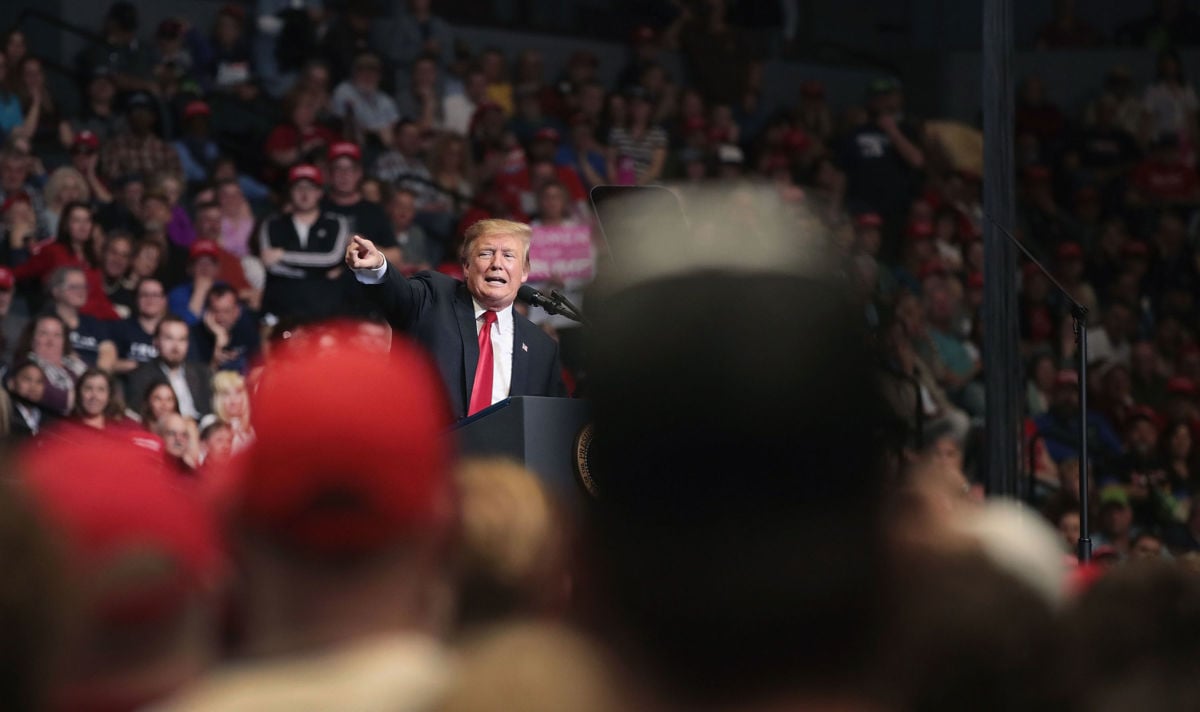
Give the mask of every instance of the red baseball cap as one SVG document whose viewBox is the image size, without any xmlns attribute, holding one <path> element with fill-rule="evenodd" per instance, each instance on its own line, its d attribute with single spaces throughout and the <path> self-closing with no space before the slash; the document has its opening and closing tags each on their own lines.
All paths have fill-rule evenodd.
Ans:
<svg viewBox="0 0 1200 712">
<path fill-rule="evenodd" d="M 1065 369 L 1058 371 L 1055 381 L 1056 385 L 1065 385 L 1078 386 L 1079 382 L 1079 377 L 1077 371 L 1070 369 Z"/>
<path fill-rule="evenodd" d="M 1121 247 L 1122 254 L 1127 257 L 1147 257 L 1149 250 L 1145 243 L 1135 240 L 1128 240 Z"/>
<path fill-rule="evenodd" d="M 162 458 L 126 440 L 83 432 L 72 434 L 71 439 L 52 438 L 39 448 L 24 450 L 18 462 L 22 480 L 38 509 L 62 538 L 69 572 L 79 588 L 90 593 L 87 604 L 93 616 L 112 623 L 155 622 L 180 610 L 198 593 L 214 593 L 225 570 L 216 520 L 189 485 L 164 468 Z"/>
<path fill-rule="evenodd" d="M 100 145 L 99 137 L 93 132 L 89 130 L 85 130 L 78 133 L 73 141 L 72 148 L 76 150 L 84 148 L 94 151 L 98 150 Z"/>
<path fill-rule="evenodd" d="M 1065 242 L 1060 244 L 1057 250 L 1057 256 L 1059 260 L 1064 261 L 1083 258 L 1084 254 L 1082 246 L 1076 242 Z"/>
<path fill-rule="evenodd" d="M 533 137 L 534 141 L 548 141 L 557 144 L 560 140 L 560 136 L 558 131 L 551 127 L 544 127 L 536 132 Z"/>
<path fill-rule="evenodd" d="M 1196 386 L 1192 379 L 1182 376 L 1175 376 L 1168 380 L 1166 386 L 1168 393 L 1180 395 L 1191 396 L 1196 395 Z"/>
<path fill-rule="evenodd" d="M 5 215 L 16 203 L 21 202 L 32 205 L 32 201 L 28 193 L 23 190 L 19 190 L 6 197 L 2 204 L 0 202 L 0 216 Z"/>
<path fill-rule="evenodd" d="M 268 365 L 252 398 L 256 441 L 238 456 L 228 498 L 232 516 L 238 525 L 261 533 L 299 553 L 324 557 L 380 550 L 407 537 L 444 534 L 454 515 L 450 475 L 451 451 L 449 410 L 439 374 L 426 354 L 408 341 L 395 340 L 389 354 L 371 350 L 356 342 L 356 324 L 319 327 L 298 343 L 292 343 Z"/>
<path fill-rule="evenodd" d="M 1049 180 L 1051 176 L 1051 172 L 1046 166 L 1038 165 L 1032 165 L 1027 168 L 1025 172 L 1026 178 L 1029 180 Z"/>
<path fill-rule="evenodd" d="M 211 116 L 211 110 L 209 106 L 206 102 L 199 100 L 193 100 L 186 105 L 183 112 L 183 119 L 189 119 L 196 116 Z"/>
<path fill-rule="evenodd" d="M 328 160 L 331 162 L 341 158 L 349 158 L 357 162 L 361 161 L 362 156 L 361 150 L 357 144 L 346 141 L 339 141 L 331 145 L 328 151 Z"/>
<path fill-rule="evenodd" d="M 882 227 L 883 223 L 882 217 L 878 213 L 872 212 L 859 214 L 855 219 L 855 225 L 860 228 L 878 228 Z"/>
<path fill-rule="evenodd" d="M 0 290 L 5 291 L 9 291 L 13 289 L 15 284 L 15 277 L 12 271 L 8 267 L 0 266 Z"/>
<path fill-rule="evenodd" d="M 824 97 L 826 92 L 824 84 L 817 80 L 806 80 L 800 84 L 800 94 L 805 97 L 814 98 Z"/>
<path fill-rule="evenodd" d="M 912 240 L 923 240 L 932 238 L 934 231 L 934 227 L 932 222 L 927 220 L 917 220 L 909 222 L 906 232 L 907 237 Z"/>
<path fill-rule="evenodd" d="M 215 241 L 208 239 L 197 239 L 191 246 L 189 252 L 189 261 L 193 261 L 203 257 L 209 257 L 215 260 L 219 258 L 221 250 L 219 246 Z"/>
<path fill-rule="evenodd" d="M 947 270 L 940 260 L 930 260 L 920 265 L 918 272 L 918 279 L 922 281 L 930 277 L 937 276 L 944 276 L 948 273 Z"/>
<path fill-rule="evenodd" d="M 302 180 L 306 180 L 311 182 L 318 186 L 323 186 L 323 177 L 321 171 L 316 166 L 309 164 L 294 165 L 289 171 L 288 176 L 288 184 L 290 185 Z"/>
</svg>

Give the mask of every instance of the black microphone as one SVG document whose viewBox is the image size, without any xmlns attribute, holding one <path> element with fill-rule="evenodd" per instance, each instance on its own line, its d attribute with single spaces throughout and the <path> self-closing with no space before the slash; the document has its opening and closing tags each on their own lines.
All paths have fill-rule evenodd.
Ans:
<svg viewBox="0 0 1200 712">
<path fill-rule="evenodd" d="M 556 301 L 544 295 L 540 291 L 527 284 L 520 287 L 517 294 L 517 298 L 528 305 L 540 307 L 544 310 L 551 314 L 557 314 L 559 311 L 559 306 Z"/>
</svg>

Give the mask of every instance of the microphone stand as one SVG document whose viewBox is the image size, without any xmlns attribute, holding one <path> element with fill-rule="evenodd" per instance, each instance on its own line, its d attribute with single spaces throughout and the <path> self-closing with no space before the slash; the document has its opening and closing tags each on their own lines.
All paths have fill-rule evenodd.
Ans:
<svg viewBox="0 0 1200 712">
<path fill-rule="evenodd" d="M 553 289 L 550 294 L 550 298 L 554 303 L 556 310 L 550 313 L 556 313 L 584 325 L 589 325 L 589 321 L 585 318 L 581 310 L 564 295 Z"/>
<path fill-rule="evenodd" d="M 1079 415 L 1080 420 L 1079 433 L 1080 448 L 1079 453 L 1080 532 L 1077 546 L 1077 555 L 1080 563 L 1087 563 L 1091 560 L 1092 544 L 1090 537 L 1088 478 L 1089 463 L 1087 405 L 1087 313 L 1087 308 L 1074 299 L 1070 293 L 1018 239 L 989 216 L 987 218 L 999 232 L 1006 236 L 1040 271 L 1069 303 L 1073 324 L 1073 331 L 1076 338 L 1079 381 L 1078 385 Z"/>
</svg>

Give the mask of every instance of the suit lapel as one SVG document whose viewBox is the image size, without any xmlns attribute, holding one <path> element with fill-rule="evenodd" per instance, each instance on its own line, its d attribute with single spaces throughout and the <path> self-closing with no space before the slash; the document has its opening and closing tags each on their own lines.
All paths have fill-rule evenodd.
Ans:
<svg viewBox="0 0 1200 712">
<path fill-rule="evenodd" d="M 478 336 L 475 325 L 474 306 L 471 297 L 464 284 L 460 284 L 457 291 L 457 297 L 454 303 L 454 308 L 462 343 L 463 365 L 463 383 L 462 406 L 464 414 L 468 408 L 479 357 Z"/>
<path fill-rule="evenodd" d="M 511 380 L 508 396 L 512 397 L 525 395 L 528 391 L 527 385 L 529 369 L 529 353 L 526 346 L 529 340 L 527 336 L 527 329 L 536 328 L 517 313 L 512 307 L 514 329 L 513 338 Z"/>
</svg>

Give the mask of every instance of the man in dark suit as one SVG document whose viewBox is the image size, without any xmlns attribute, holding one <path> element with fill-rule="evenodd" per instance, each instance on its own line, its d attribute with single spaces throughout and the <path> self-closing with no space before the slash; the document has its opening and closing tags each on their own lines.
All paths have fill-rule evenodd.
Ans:
<svg viewBox="0 0 1200 712">
<path fill-rule="evenodd" d="M 460 255 L 465 277 L 465 284 L 440 273 L 423 272 L 407 279 L 385 259 L 374 243 L 356 234 L 347 249 L 346 262 L 363 284 L 368 297 L 384 311 L 394 328 L 405 332 L 424 345 L 434 356 L 451 401 L 455 417 L 460 419 L 509 396 L 567 396 L 562 377 L 557 343 L 512 308 L 519 288 L 528 278 L 531 229 L 525 224 L 502 220 L 482 220 L 467 228 Z"/>
<path fill-rule="evenodd" d="M 129 374 L 126 383 L 126 402 L 136 406 L 140 405 L 150 385 L 159 381 L 166 380 L 174 390 L 181 413 L 198 420 L 205 414 L 211 413 L 211 371 L 207 365 L 188 361 L 190 329 L 180 316 L 168 315 L 159 322 L 154 335 L 154 345 L 158 352 L 158 356 L 140 366 Z"/>
</svg>

